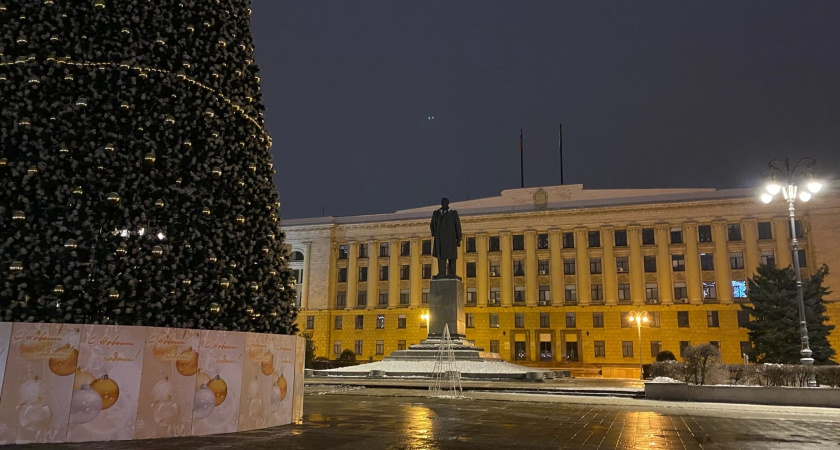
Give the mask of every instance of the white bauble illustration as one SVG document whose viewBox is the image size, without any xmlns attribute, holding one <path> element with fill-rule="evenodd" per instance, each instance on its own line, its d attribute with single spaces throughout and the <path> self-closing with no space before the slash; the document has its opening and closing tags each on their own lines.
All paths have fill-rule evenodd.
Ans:
<svg viewBox="0 0 840 450">
<path fill-rule="evenodd" d="M 172 388 L 172 384 L 168 378 L 164 378 L 156 383 L 153 387 L 152 392 L 152 402 L 155 403 L 160 402 L 167 401 L 171 399 Z"/>
<path fill-rule="evenodd" d="M 32 379 L 21 384 L 18 389 L 17 401 L 17 405 L 25 405 L 34 402 L 39 398 L 41 390 L 41 382 L 37 379 Z"/>
<path fill-rule="evenodd" d="M 93 390 L 87 384 L 82 386 L 79 390 L 73 391 L 70 410 L 70 421 L 73 423 L 83 424 L 91 421 L 97 417 L 102 407 L 102 399 L 99 393 Z"/>
<path fill-rule="evenodd" d="M 163 426 L 173 425 L 176 423 L 180 413 L 180 407 L 176 402 L 169 400 L 163 400 L 165 401 L 156 402 L 153 406 L 153 416 L 156 423 Z"/>
<path fill-rule="evenodd" d="M 270 408 L 271 412 L 276 412 L 279 408 L 283 399 L 282 393 L 279 387 L 275 385 L 272 386 L 272 391 Z"/>
<path fill-rule="evenodd" d="M 19 407 L 19 422 L 24 429 L 31 431 L 42 431 L 51 429 L 52 415 L 52 410 L 49 405 L 40 398 L 35 401 Z"/>
<path fill-rule="evenodd" d="M 215 407 L 215 395 L 206 385 L 202 385 L 199 389 L 195 391 L 193 410 L 193 419 L 203 419 L 209 416 L 213 411 Z"/>
</svg>

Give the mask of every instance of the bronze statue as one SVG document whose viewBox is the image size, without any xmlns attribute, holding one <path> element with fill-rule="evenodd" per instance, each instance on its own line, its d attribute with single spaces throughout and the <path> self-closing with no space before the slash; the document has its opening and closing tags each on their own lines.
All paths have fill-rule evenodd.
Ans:
<svg viewBox="0 0 840 450">
<path fill-rule="evenodd" d="M 449 209 L 449 198 L 441 198 L 441 208 L 434 212 L 430 224 L 431 233 L 434 238 L 433 251 L 433 256 L 437 258 L 438 264 L 438 273 L 437 278 L 456 278 L 455 262 L 457 258 L 457 247 L 460 246 L 462 237 L 460 220 L 457 211 Z"/>
</svg>

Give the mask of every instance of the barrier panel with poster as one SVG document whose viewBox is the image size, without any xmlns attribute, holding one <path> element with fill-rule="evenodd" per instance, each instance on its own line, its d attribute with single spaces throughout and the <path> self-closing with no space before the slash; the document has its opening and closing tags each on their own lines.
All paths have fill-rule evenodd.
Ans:
<svg viewBox="0 0 840 450">
<path fill-rule="evenodd" d="M 225 331 L 123 326 L 22 323 L 0 323 L 0 444 L 38 442 L 42 443 L 144 439 L 235 432 L 299 422 L 302 417 L 304 341 L 302 337 Z"/>
</svg>

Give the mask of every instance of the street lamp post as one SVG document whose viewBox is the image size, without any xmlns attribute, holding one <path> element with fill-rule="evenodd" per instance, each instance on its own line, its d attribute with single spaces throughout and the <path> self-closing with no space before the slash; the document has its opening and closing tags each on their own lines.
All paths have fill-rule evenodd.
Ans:
<svg viewBox="0 0 840 450">
<path fill-rule="evenodd" d="M 629 314 L 629 321 L 636 324 L 637 329 L 638 333 L 639 349 L 640 375 L 640 379 L 644 381 L 643 360 L 642 342 L 641 335 L 641 331 L 642 323 L 648 323 L 649 319 L 647 311 L 630 311 Z"/>
<path fill-rule="evenodd" d="M 775 160 L 769 161 L 769 167 L 764 175 L 766 181 L 765 192 L 761 194 L 761 200 L 765 203 L 770 203 L 776 194 L 781 192 L 788 205 L 791 235 L 791 244 L 797 290 L 798 309 L 800 324 L 801 346 L 800 352 L 801 356 L 800 363 L 804 365 L 813 365 L 814 361 L 809 344 L 809 339 L 806 321 L 801 273 L 795 224 L 795 203 L 797 199 L 803 202 L 809 201 L 813 195 L 821 190 L 822 184 L 813 177 L 814 158 L 801 158 L 792 167 L 787 157 L 784 161 Z M 816 383 L 813 372 L 808 381 L 808 387 L 815 387 Z M 798 183 L 805 182 L 805 189 L 799 189 Z M 777 176 L 782 179 L 777 181 Z"/>
</svg>

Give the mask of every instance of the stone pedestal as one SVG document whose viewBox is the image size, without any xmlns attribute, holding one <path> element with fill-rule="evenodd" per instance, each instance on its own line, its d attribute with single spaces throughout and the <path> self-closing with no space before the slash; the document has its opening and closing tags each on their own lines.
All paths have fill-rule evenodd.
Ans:
<svg viewBox="0 0 840 450">
<path fill-rule="evenodd" d="M 449 331 L 453 340 L 461 340 L 465 338 L 465 318 L 463 284 L 459 277 L 434 279 L 430 281 L 429 306 L 429 340 L 440 340 L 443 336 L 444 326 L 448 325 Z"/>
</svg>

